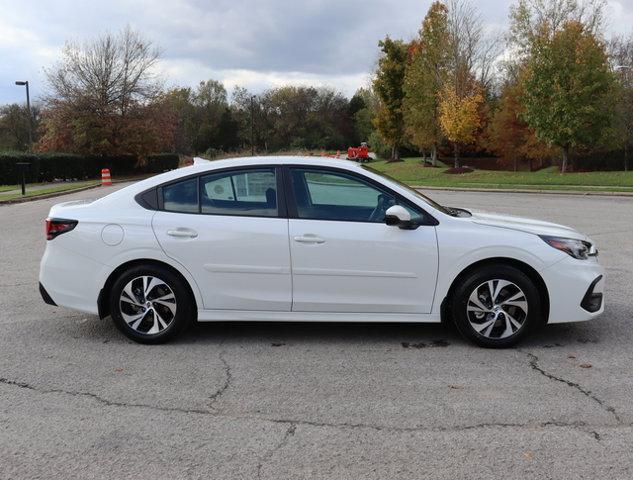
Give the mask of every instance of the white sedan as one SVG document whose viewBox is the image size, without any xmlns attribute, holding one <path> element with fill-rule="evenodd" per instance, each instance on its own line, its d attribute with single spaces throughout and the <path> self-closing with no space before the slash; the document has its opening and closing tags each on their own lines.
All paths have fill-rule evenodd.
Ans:
<svg viewBox="0 0 633 480">
<path fill-rule="evenodd" d="M 542 324 L 590 320 L 603 313 L 603 269 L 598 263 L 594 242 L 576 230 L 548 222 L 442 206 L 414 190 L 361 164 L 315 157 L 252 157 L 202 163 L 161 174 L 117 191 L 98 200 L 70 202 L 54 205 L 46 222 L 47 244 L 40 269 L 40 291 L 45 302 L 112 318 L 116 326 L 131 339 L 145 343 L 160 343 L 172 338 L 193 321 L 453 322 L 465 337 L 484 347 L 510 347 Z"/>
</svg>

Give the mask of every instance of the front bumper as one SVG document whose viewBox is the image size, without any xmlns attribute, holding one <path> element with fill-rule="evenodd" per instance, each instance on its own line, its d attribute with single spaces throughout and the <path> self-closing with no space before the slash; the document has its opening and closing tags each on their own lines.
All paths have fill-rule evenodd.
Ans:
<svg viewBox="0 0 633 480">
<path fill-rule="evenodd" d="M 587 260 L 579 260 L 568 257 L 544 270 L 542 274 L 548 290 L 550 302 L 549 318 L 548 323 L 559 323 L 585 321 L 598 317 L 604 310 L 604 302 L 603 295 L 604 291 L 605 273 L 604 269 L 594 257 Z"/>
</svg>

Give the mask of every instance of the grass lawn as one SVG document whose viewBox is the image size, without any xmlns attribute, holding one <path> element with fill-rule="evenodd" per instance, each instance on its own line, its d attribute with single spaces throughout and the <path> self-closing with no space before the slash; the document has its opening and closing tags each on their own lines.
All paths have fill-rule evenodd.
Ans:
<svg viewBox="0 0 633 480">
<path fill-rule="evenodd" d="M 32 185 L 27 185 L 25 197 L 34 197 L 48 194 L 74 190 L 87 187 L 88 186 L 96 185 L 100 183 L 100 181 L 91 180 L 93 181 L 77 182 L 67 183 L 51 184 L 50 188 L 41 188 L 37 190 L 29 189 Z M 11 186 L 0 186 L 0 202 L 22 198 L 25 198 L 19 193 L 6 194 L 1 192 L 4 192 L 22 188 L 18 185 Z"/>
<path fill-rule="evenodd" d="M 568 173 L 560 174 L 555 167 L 544 169 L 537 172 L 521 172 L 478 170 L 465 174 L 444 174 L 445 167 L 433 168 L 422 166 L 420 158 L 406 158 L 404 162 L 388 163 L 384 161 L 375 161 L 368 164 L 371 168 L 376 169 L 413 186 L 479 188 L 554 190 L 611 191 L 628 192 L 633 192 L 633 171 Z"/>
</svg>

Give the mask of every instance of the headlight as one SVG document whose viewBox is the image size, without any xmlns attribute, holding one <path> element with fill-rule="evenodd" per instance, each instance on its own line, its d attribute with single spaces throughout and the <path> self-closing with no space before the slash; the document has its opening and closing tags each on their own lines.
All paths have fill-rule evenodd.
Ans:
<svg viewBox="0 0 633 480">
<path fill-rule="evenodd" d="M 589 242 L 581 240 L 541 235 L 540 238 L 552 247 L 562 251 L 577 259 L 586 259 L 590 256 L 596 256 L 598 253 L 594 246 Z"/>
</svg>

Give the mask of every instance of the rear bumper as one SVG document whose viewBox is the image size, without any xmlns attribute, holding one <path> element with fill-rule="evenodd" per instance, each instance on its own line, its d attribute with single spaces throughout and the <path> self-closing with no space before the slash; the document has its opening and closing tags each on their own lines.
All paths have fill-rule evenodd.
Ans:
<svg viewBox="0 0 633 480">
<path fill-rule="evenodd" d="M 585 260 L 577 260 L 570 257 L 553 265 L 541 273 L 548 289 L 550 300 L 550 310 L 548 323 L 560 323 L 586 321 L 597 317 L 604 312 L 604 301 L 603 296 L 605 280 L 605 270 L 595 259 Z"/>
<path fill-rule="evenodd" d="M 97 285 L 99 274 L 105 266 L 87 257 L 63 248 L 56 239 L 48 242 L 44 255 L 41 262 L 39 280 L 41 287 L 40 291 L 45 302 L 51 301 L 53 305 L 57 305 L 95 314 L 97 313 L 97 300 L 100 289 Z"/>
<path fill-rule="evenodd" d="M 45 303 L 50 305 L 57 306 L 57 305 L 50 296 L 40 281 L 39 286 L 39 291 L 43 300 Z"/>
</svg>

